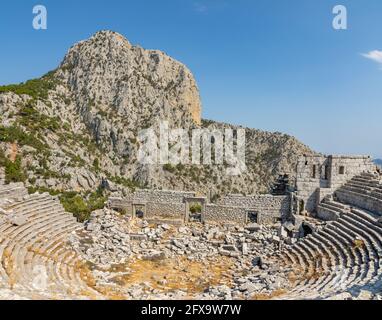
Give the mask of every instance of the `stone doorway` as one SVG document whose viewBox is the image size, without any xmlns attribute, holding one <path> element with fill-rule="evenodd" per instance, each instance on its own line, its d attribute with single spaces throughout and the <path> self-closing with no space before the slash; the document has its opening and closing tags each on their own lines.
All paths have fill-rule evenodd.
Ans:
<svg viewBox="0 0 382 320">
<path fill-rule="evenodd" d="M 185 206 L 185 219 L 184 219 L 186 223 L 191 223 L 196 222 L 203 223 L 204 221 L 204 214 L 205 210 L 206 198 L 202 197 L 196 197 L 192 198 L 185 198 L 184 201 L 186 205 Z"/>
<path fill-rule="evenodd" d="M 144 203 L 133 203 L 132 206 L 132 218 L 145 219 L 146 215 L 146 204 Z"/>
</svg>

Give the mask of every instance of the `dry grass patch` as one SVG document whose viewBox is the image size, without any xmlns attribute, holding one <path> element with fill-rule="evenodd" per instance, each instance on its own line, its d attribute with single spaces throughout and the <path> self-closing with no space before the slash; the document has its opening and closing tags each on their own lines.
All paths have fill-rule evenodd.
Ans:
<svg viewBox="0 0 382 320">
<path fill-rule="evenodd" d="M 191 296 L 198 293 L 202 293 L 211 286 L 224 285 L 232 285 L 232 277 L 226 273 L 234 264 L 232 258 L 220 257 L 212 262 L 201 263 L 203 262 L 190 261 L 184 257 L 180 257 L 175 259 L 165 259 L 157 261 L 136 260 L 124 265 L 114 266 L 112 271 L 121 273 L 125 272 L 125 274 L 119 275 L 113 278 L 114 283 L 125 289 L 135 285 L 147 284 L 150 288 L 158 290 L 164 293 L 182 290 L 186 292 Z M 108 288 L 97 288 L 98 291 L 104 294 L 111 299 L 124 299 L 120 290 L 116 291 L 111 287 Z"/>
<path fill-rule="evenodd" d="M 286 294 L 287 292 L 286 290 L 282 289 L 278 289 L 269 294 L 264 294 L 262 293 L 253 295 L 251 299 L 252 300 L 263 300 L 261 301 L 274 299 L 276 298 Z"/>
<path fill-rule="evenodd" d="M 355 239 L 353 243 L 354 248 L 363 249 L 365 246 L 365 242 L 363 240 L 359 239 Z"/>
<path fill-rule="evenodd" d="M 19 276 L 17 273 L 17 271 L 12 254 L 7 248 L 6 250 L 4 250 L 2 259 L 3 261 L 4 268 L 8 276 L 8 279 L 10 287 L 13 288 L 16 284 Z"/>
</svg>

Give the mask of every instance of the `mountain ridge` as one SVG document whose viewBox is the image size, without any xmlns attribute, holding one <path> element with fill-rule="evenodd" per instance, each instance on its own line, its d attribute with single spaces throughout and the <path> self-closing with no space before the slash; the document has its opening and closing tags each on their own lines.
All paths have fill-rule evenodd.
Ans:
<svg viewBox="0 0 382 320">
<path fill-rule="evenodd" d="M 198 129 L 229 128 L 235 130 L 243 127 L 201 119 L 202 105 L 197 84 L 191 72 L 186 66 L 158 50 L 146 50 L 138 46 L 134 46 L 120 34 L 109 31 L 100 31 L 91 37 L 72 46 L 57 69 L 40 78 L 20 84 L 0 87 L 0 109 L 2 113 L 0 124 L 0 165 L 6 167 L 8 181 L 24 181 L 33 190 L 42 189 L 57 192 L 95 193 L 101 185 L 113 192 L 125 193 L 137 187 L 159 189 L 193 190 L 205 194 L 216 196 L 228 193 L 266 193 L 279 174 L 288 173 L 293 177 L 298 157 L 304 154 L 315 154 L 312 150 L 290 135 L 269 132 L 253 129 L 246 129 L 246 147 L 247 169 L 241 176 L 233 177 L 225 174 L 224 165 L 197 166 L 187 165 L 166 165 L 144 166 L 137 161 L 138 144 L 137 135 L 139 130 L 157 126 L 158 120 L 168 121 L 171 128 Z"/>
</svg>

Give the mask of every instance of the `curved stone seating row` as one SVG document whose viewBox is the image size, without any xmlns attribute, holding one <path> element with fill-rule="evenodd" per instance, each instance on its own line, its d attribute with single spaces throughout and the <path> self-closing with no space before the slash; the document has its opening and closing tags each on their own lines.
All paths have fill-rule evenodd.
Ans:
<svg viewBox="0 0 382 320">
<path fill-rule="evenodd" d="M 328 223 L 323 229 L 310 235 L 293 245 L 288 247 L 282 256 L 285 264 L 294 268 L 297 279 L 294 289 L 288 294 L 288 298 L 303 298 L 307 295 L 311 297 L 323 297 L 343 291 L 355 289 L 367 284 L 371 285 L 376 281 L 381 279 L 382 271 L 381 267 L 382 255 L 382 225 L 378 221 L 378 216 L 366 210 L 352 207 L 348 205 L 331 200 L 327 200 L 321 205 L 336 214 L 337 220 Z"/>
<path fill-rule="evenodd" d="M 103 298 L 100 294 L 87 285 L 81 274 L 87 272 L 84 264 L 74 251 L 67 247 L 66 242 L 67 236 L 81 226 L 71 214 L 65 212 L 58 200 L 48 194 L 41 194 L 27 195 L 25 188 L 13 201 L 3 202 L 2 209 L 9 214 L 22 217 L 24 222 L 18 225 L 11 224 L 7 219 L 0 220 L 0 287 L 11 289 L 20 296 L 33 299 L 78 299 Z M 8 197 L 11 192 L 15 190 L 15 186 L 1 186 L 0 190 L 9 190 L 3 193 Z"/>
<path fill-rule="evenodd" d="M 16 199 L 21 198 L 27 195 L 27 191 L 23 184 L 21 183 L 11 183 L 13 184 L 5 185 L 1 185 L 0 183 L 0 199 L 2 198 L 11 199 Z"/>
<path fill-rule="evenodd" d="M 364 173 L 360 175 L 355 177 L 345 184 L 345 185 L 335 192 L 336 197 L 342 202 L 346 203 L 350 205 L 364 209 L 380 215 L 382 215 L 382 182 L 381 177 L 377 174 Z"/>
</svg>

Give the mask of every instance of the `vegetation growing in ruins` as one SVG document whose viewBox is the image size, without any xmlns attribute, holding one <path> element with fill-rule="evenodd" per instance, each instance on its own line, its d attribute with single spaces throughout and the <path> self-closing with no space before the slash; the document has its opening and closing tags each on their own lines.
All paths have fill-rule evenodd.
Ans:
<svg viewBox="0 0 382 320">
<path fill-rule="evenodd" d="M 42 193 L 46 192 L 53 196 L 58 196 L 62 205 L 66 211 L 72 213 L 76 217 L 79 222 L 83 222 L 89 219 L 92 212 L 96 210 L 104 208 L 107 198 L 104 194 L 104 190 L 99 188 L 94 192 L 87 192 L 83 194 L 73 191 L 64 192 L 57 190 L 47 188 L 43 187 L 31 187 L 27 190 L 31 194 L 38 192 Z"/>
<path fill-rule="evenodd" d="M 197 213 L 201 213 L 202 211 L 202 206 L 199 204 L 194 204 L 190 206 L 190 212 L 193 214 Z"/>
</svg>

